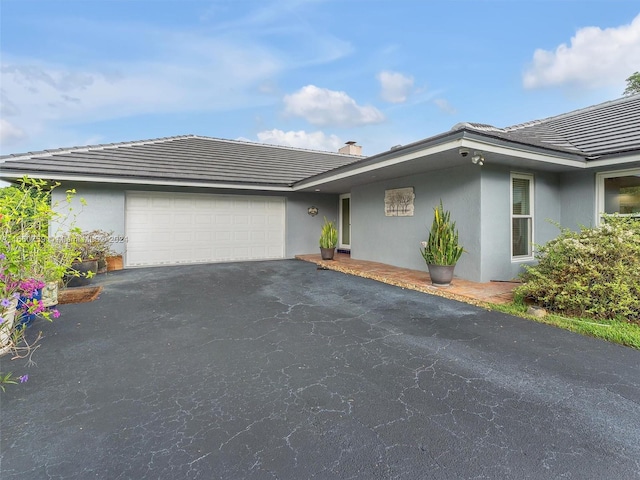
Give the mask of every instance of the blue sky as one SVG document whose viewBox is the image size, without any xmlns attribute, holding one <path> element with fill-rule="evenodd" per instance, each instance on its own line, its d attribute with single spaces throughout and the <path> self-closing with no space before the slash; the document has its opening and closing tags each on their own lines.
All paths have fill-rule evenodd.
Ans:
<svg viewBox="0 0 640 480">
<path fill-rule="evenodd" d="M 1 0 L 0 153 L 5 154 L 71 146 L 128 141 L 187 134 L 263 142 L 334 151 L 346 141 L 356 140 L 367 156 L 449 130 L 454 124 L 465 121 L 486 123 L 501 127 L 550 116 L 620 97 L 627 77 L 640 69 L 640 5 L 637 0 L 439 1 L 415 0 L 76 0 Z"/>
</svg>

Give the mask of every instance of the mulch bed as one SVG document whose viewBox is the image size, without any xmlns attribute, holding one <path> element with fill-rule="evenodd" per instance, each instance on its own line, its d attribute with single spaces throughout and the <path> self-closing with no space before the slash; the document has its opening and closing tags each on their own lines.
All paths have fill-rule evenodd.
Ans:
<svg viewBox="0 0 640 480">
<path fill-rule="evenodd" d="M 80 287 L 66 288 L 59 291 L 58 296 L 58 304 L 69 304 L 90 302 L 95 300 L 101 292 L 103 287 L 101 286 L 89 286 L 85 287 Z"/>
</svg>

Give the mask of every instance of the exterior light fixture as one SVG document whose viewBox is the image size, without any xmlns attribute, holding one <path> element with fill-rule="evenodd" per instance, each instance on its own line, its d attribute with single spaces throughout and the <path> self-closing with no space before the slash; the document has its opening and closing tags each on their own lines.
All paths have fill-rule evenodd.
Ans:
<svg viewBox="0 0 640 480">
<path fill-rule="evenodd" d="M 474 151 L 474 155 L 471 158 L 472 163 L 480 166 L 484 165 L 484 158 L 481 152 Z"/>
<path fill-rule="evenodd" d="M 313 217 L 317 215 L 318 213 L 318 208 L 314 206 L 312 206 L 308 208 L 308 214 Z"/>
</svg>

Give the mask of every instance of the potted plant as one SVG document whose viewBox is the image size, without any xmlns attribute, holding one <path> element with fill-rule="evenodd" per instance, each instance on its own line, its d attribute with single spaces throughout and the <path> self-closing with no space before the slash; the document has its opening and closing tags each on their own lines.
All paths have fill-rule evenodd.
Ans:
<svg viewBox="0 0 640 480">
<path fill-rule="evenodd" d="M 434 210 L 434 217 L 429 236 L 428 241 L 421 242 L 421 253 L 427 265 L 433 286 L 449 286 L 452 280 L 455 266 L 464 251 L 463 247 L 459 243 L 459 238 L 455 223 L 450 220 L 450 212 L 444 210 L 442 200 Z"/>
<path fill-rule="evenodd" d="M 108 272 L 112 271 L 123 270 L 123 255 L 113 252 L 106 257 L 107 269 Z"/>
<path fill-rule="evenodd" d="M 88 232 L 82 232 L 78 230 L 72 230 L 65 239 L 69 247 L 75 249 L 78 253 L 65 275 L 64 282 L 65 286 L 71 288 L 89 285 L 91 280 L 98 270 L 98 260 L 95 256 L 95 251 L 93 250 Z"/>
<path fill-rule="evenodd" d="M 107 258 L 111 253 L 111 239 L 114 233 L 101 230 L 94 230 L 89 232 L 83 232 L 84 244 L 84 256 L 88 259 L 95 259 L 97 262 L 97 273 L 105 273 L 107 270 Z"/>
<path fill-rule="evenodd" d="M 336 246 L 337 246 L 338 236 L 338 232 L 334 222 L 332 221 L 328 221 L 325 216 L 321 232 L 319 243 L 321 254 L 321 258 L 324 260 L 333 260 Z"/>
</svg>

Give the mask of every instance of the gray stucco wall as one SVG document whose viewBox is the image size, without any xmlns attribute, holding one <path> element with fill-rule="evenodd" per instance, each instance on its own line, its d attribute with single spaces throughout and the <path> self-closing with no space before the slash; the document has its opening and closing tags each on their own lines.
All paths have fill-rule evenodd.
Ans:
<svg viewBox="0 0 640 480">
<path fill-rule="evenodd" d="M 503 168 L 497 168 L 491 165 L 484 165 L 481 170 L 481 198 L 479 202 L 481 206 L 481 239 L 482 249 L 480 253 L 481 261 L 481 271 L 478 280 L 484 282 L 492 280 L 507 280 L 513 276 L 511 263 L 510 246 L 511 237 L 510 230 L 510 171 Z"/>
<path fill-rule="evenodd" d="M 97 229 L 114 232 L 114 236 L 125 237 L 125 207 L 126 191 L 158 191 L 225 195 L 232 194 L 270 196 L 286 197 L 286 217 L 285 258 L 293 258 L 296 254 L 315 253 L 319 252 L 318 241 L 324 216 L 331 220 L 338 219 L 338 195 L 304 193 L 300 194 L 290 194 L 278 192 L 262 192 L 219 190 L 188 188 L 175 188 L 152 186 L 75 183 L 66 183 L 54 191 L 53 200 L 63 203 L 65 196 L 65 190 L 75 188 L 77 192 L 73 205 L 76 225 L 82 230 L 89 231 Z M 112 245 L 120 254 L 125 252 L 126 242 L 117 242 Z M 319 211 L 317 217 L 308 216 L 307 208 L 314 205 Z M 84 207 L 80 202 L 81 198 L 87 203 Z"/>
<path fill-rule="evenodd" d="M 560 180 L 560 201 L 562 205 L 562 211 L 560 222 L 563 227 L 574 230 L 578 230 L 580 226 L 594 226 L 596 218 L 596 183 L 595 179 L 596 175 L 594 171 L 581 171 L 564 173 L 559 176 Z"/>
<path fill-rule="evenodd" d="M 481 281 L 500 280 L 510 280 L 516 278 L 523 270 L 523 265 L 536 263 L 532 261 L 511 260 L 511 235 L 510 203 L 511 173 L 532 174 L 534 179 L 534 244 L 543 244 L 556 237 L 560 230 L 552 223 L 561 221 L 561 196 L 559 175 L 552 173 L 526 171 L 484 166 L 482 176 L 482 268 Z"/>
<path fill-rule="evenodd" d="M 462 257 L 456 268 L 456 275 L 473 280 L 480 278 L 480 169 L 472 164 L 467 167 L 441 170 L 421 175 L 401 178 L 355 187 L 351 190 L 352 231 L 351 254 L 353 259 L 370 260 L 418 270 L 426 270 L 426 265 L 420 253 L 420 242 L 428 238 L 428 234 L 433 218 L 433 209 L 442 199 L 445 209 L 451 212 L 452 219 L 456 221 L 460 236 L 460 241 L 467 251 Z M 415 199 L 414 217 L 386 217 L 384 210 L 385 189 L 414 187 Z"/>
<path fill-rule="evenodd" d="M 525 263 L 531 264 L 535 262 L 512 261 L 510 248 L 511 238 L 510 201 L 510 175 L 513 170 L 503 167 L 470 165 L 453 169 L 448 169 L 417 176 L 396 179 L 353 188 L 351 192 L 352 197 L 352 258 L 370 260 L 418 270 L 427 268 L 419 252 L 419 242 L 427 238 L 433 215 L 433 208 L 442 199 L 445 207 L 456 222 L 460 235 L 460 240 L 466 251 L 456 267 L 456 275 L 473 281 L 510 280 L 517 277 Z M 558 230 L 549 220 L 559 223 L 561 216 L 560 180 L 558 174 L 520 171 L 517 173 L 534 173 L 534 243 L 545 243 L 558 235 Z M 384 192 L 388 189 L 410 186 L 415 188 L 415 213 L 413 217 L 385 217 L 384 212 Z"/>
<path fill-rule="evenodd" d="M 456 267 L 456 275 L 473 281 L 509 280 L 518 276 L 526 262 L 512 262 L 510 254 L 511 230 L 510 213 L 510 174 L 513 169 L 489 165 L 481 167 L 470 165 L 358 186 L 351 189 L 351 254 L 354 259 L 370 260 L 418 270 L 427 270 L 419 251 L 420 241 L 426 240 L 433 217 L 433 209 L 441 199 L 458 225 L 460 240 L 466 251 Z M 331 220 L 338 220 L 338 195 L 306 193 L 290 193 L 168 188 L 164 187 L 76 183 L 64 185 L 54 191 L 54 200 L 64 200 L 65 188 L 75 188 L 78 193 L 74 205 L 77 226 L 84 230 L 113 231 L 115 236 L 125 236 L 125 199 L 127 190 L 173 191 L 211 194 L 272 195 L 286 198 L 286 218 L 285 257 L 290 258 L 298 254 L 318 252 L 318 239 L 324 216 Z M 543 244 L 557 236 L 559 231 L 549 220 L 574 229 L 581 225 L 592 225 L 595 217 L 595 172 L 547 173 L 516 170 L 520 173 L 534 173 L 535 206 L 534 244 Z M 386 217 L 384 211 L 385 189 L 414 187 L 415 208 L 413 217 Z M 308 216 L 307 208 L 316 206 L 320 211 L 316 217 Z M 114 249 L 124 253 L 125 243 L 114 243 Z M 88 205 L 82 207 L 78 200 L 82 196 Z"/>
<path fill-rule="evenodd" d="M 302 193 L 288 195 L 286 205 L 286 223 L 287 227 L 286 238 L 286 257 L 291 258 L 298 254 L 319 253 L 319 239 L 324 219 L 336 221 L 337 225 L 339 199 L 338 195 Z M 313 217 L 309 215 L 307 209 L 312 206 L 318 207 L 318 214 Z"/>
<path fill-rule="evenodd" d="M 125 236 L 124 220 L 125 204 L 124 190 L 104 185 L 74 184 L 64 184 L 53 191 L 52 200 L 60 204 L 61 211 L 67 212 L 65 205 L 66 189 L 76 189 L 76 194 L 73 198 L 71 215 L 73 223 L 83 231 L 102 230 L 106 232 L 112 232 L 117 241 L 112 242 L 112 248 L 115 252 L 123 254 L 125 250 L 124 236 Z M 82 201 L 86 202 L 85 206 Z"/>
</svg>

